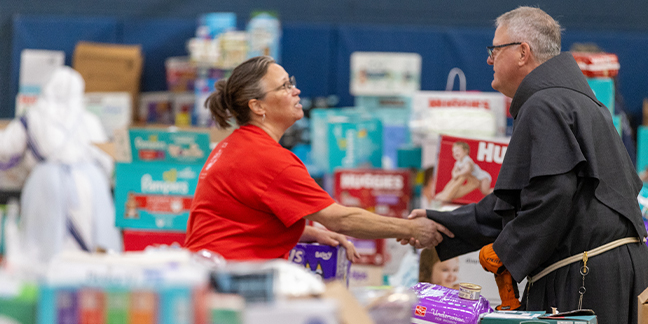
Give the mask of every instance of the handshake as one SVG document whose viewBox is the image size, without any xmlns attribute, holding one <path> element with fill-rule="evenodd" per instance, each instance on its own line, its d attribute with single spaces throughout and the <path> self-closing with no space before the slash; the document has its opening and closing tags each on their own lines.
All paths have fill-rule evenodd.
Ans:
<svg viewBox="0 0 648 324">
<path fill-rule="evenodd" d="M 403 245 L 409 244 L 417 248 L 425 248 L 437 246 L 443 239 L 441 233 L 445 233 L 448 237 L 453 238 L 454 234 L 444 226 L 427 218 L 425 209 L 413 209 L 408 218 L 412 224 L 412 237 L 408 237 L 396 238 Z"/>
</svg>

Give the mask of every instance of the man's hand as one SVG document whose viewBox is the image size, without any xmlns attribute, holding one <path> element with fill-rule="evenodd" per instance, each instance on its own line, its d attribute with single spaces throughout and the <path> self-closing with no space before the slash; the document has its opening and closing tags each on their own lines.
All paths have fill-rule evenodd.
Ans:
<svg viewBox="0 0 648 324">
<path fill-rule="evenodd" d="M 443 233 L 452 238 L 454 237 L 454 234 L 446 228 L 446 227 L 427 218 L 426 211 L 423 209 L 414 209 L 407 218 L 417 223 L 415 237 L 409 238 L 402 238 L 396 239 L 403 245 L 409 244 L 417 248 L 433 247 L 439 244 L 443 239 L 440 233 Z"/>
</svg>

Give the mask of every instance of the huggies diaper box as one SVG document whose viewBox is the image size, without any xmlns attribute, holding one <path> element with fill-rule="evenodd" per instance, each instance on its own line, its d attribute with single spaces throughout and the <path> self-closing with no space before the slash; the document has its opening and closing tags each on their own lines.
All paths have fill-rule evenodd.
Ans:
<svg viewBox="0 0 648 324">
<path fill-rule="evenodd" d="M 377 214 L 389 217 L 406 218 L 411 211 L 410 204 L 412 196 L 411 174 L 408 169 L 389 170 L 375 169 L 336 169 L 334 173 L 334 189 L 333 198 L 339 203 L 345 206 L 362 208 Z M 383 239 L 372 240 L 349 238 L 354 244 L 361 257 L 358 263 L 363 264 L 380 266 L 384 265 L 388 258 L 385 249 L 385 243 Z"/>
</svg>

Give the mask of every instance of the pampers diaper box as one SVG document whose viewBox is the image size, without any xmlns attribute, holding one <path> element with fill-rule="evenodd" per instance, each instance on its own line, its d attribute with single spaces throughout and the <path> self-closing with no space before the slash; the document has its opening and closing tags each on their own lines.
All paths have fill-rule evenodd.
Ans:
<svg viewBox="0 0 648 324">
<path fill-rule="evenodd" d="M 146 163 L 158 163 L 193 164 L 202 166 L 205 162 L 210 152 L 209 148 L 210 142 L 209 132 L 203 131 L 197 131 L 177 130 L 173 128 L 132 128 L 128 129 L 124 129 L 115 133 L 116 160 L 119 162 Z"/>
<path fill-rule="evenodd" d="M 122 228 L 173 231 L 185 231 L 192 201 L 200 172 L 210 152 L 210 142 L 209 133 L 205 131 L 191 131 L 168 128 L 132 128 L 123 131 L 116 138 L 116 157 L 115 178 L 115 196 L 116 226 Z"/>
<path fill-rule="evenodd" d="M 177 230 L 186 231 L 190 208 L 202 165 L 165 164 L 145 163 L 116 163 L 115 207 L 116 213 L 116 227 L 128 228 L 168 230 Z"/>
</svg>

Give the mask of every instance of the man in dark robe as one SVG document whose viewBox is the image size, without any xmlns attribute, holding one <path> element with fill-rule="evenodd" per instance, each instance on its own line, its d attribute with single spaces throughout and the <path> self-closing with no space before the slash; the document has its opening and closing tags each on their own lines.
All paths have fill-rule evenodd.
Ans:
<svg viewBox="0 0 648 324">
<path fill-rule="evenodd" d="M 444 225 L 455 234 L 454 238 L 447 237 L 436 247 L 441 261 L 476 250 L 490 243 L 515 281 L 520 282 L 526 277 L 532 278 L 551 265 L 570 256 L 579 255 L 619 239 L 634 238 L 632 243 L 624 244 L 588 258 L 586 276 L 581 275 L 582 259 L 554 270 L 526 287 L 521 301 L 527 310 L 542 310 L 550 312 L 552 307 L 565 311 L 581 308 L 594 310 L 600 323 L 637 323 L 637 297 L 648 285 L 648 248 L 642 241 L 647 237 L 636 198 L 642 185 L 620 138 L 615 129 L 608 109 L 598 101 L 570 53 L 560 53 L 560 25 L 539 8 L 520 7 L 502 15 L 496 21 L 497 27 L 487 61 L 494 69 L 493 88 L 513 98 L 510 111 L 515 120 L 513 132 L 494 191 L 477 204 L 466 205 L 450 212 L 414 210 L 410 217 L 427 217 Z"/>
</svg>

